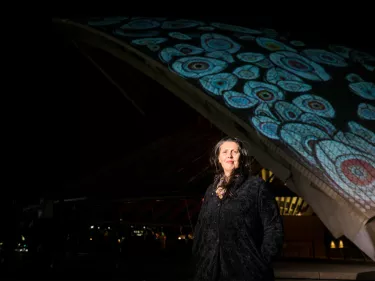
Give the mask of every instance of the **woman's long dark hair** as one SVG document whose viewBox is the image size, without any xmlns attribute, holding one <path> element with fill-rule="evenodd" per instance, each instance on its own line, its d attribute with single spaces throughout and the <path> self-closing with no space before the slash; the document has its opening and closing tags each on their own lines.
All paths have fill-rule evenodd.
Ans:
<svg viewBox="0 0 375 281">
<path fill-rule="evenodd" d="M 233 170 L 231 175 L 229 181 L 224 181 L 221 186 L 227 190 L 231 187 L 237 176 L 248 176 L 251 172 L 251 162 L 250 157 L 247 150 L 244 145 L 243 141 L 237 138 L 233 137 L 225 137 L 218 142 L 213 149 L 211 154 L 210 161 L 211 165 L 215 168 L 215 181 L 224 177 L 225 176 L 224 171 L 219 161 L 220 147 L 225 142 L 235 142 L 239 147 L 240 158 L 239 159 L 239 166 L 237 169 Z"/>
</svg>

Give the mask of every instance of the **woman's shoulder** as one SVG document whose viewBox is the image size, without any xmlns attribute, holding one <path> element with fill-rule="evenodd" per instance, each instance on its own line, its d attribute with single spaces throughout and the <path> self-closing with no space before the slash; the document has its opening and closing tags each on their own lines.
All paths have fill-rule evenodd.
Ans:
<svg viewBox="0 0 375 281">
<path fill-rule="evenodd" d="M 265 182 L 264 181 L 261 177 L 252 175 L 248 175 L 244 180 L 242 184 L 242 188 L 255 195 L 258 195 L 262 190 L 265 186 Z"/>
<path fill-rule="evenodd" d="M 255 187 L 261 188 L 262 187 L 263 187 L 265 182 L 264 181 L 261 177 L 252 175 L 247 175 L 249 176 L 245 177 L 243 184 L 244 185 Z"/>
</svg>

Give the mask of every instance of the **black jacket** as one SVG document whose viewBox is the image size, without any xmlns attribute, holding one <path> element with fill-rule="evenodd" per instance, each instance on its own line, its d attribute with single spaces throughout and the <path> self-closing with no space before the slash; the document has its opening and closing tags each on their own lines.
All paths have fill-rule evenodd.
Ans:
<svg viewBox="0 0 375 281">
<path fill-rule="evenodd" d="M 194 233 L 193 255 L 196 265 L 195 281 L 265 281 L 274 280 L 274 274 L 271 262 L 281 251 L 284 237 L 282 219 L 275 199 L 265 183 L 260 178 L 239 176 L 226 196 L 221 200 L 217 197 L 215 191 L 218 182 L 217 178 L 207 189 Z"/>
</svg>

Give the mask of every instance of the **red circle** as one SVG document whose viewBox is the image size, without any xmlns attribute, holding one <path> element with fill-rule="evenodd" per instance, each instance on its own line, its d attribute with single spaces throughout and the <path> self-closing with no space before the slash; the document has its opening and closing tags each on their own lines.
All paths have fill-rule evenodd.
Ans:
<svg viewBox="0 0 375 281">
<path fill-rule="evenodd" d="M 313 101 L 309 101 L 308 103 L 308 107 L 312 109 L 313 110 L 325 110 L 326 108 L 324 104 L 318 101 L 314 100 Z"/>
<path fill-rule="evenodd" d="M 308 70 L 309 68 L 306 64 L 298 60 L 290 59 L 289 58 L 288 63 L 289 65 L 294 68 L 301 70 Z"/>
<path fill-rule="evenodd" d="M 375 179 L 375 167 L 370 164 L 370 163 L 366 161 L 361 159 L 352 158 L 350 159 L 344 160 L 341 164 L 341 169 L 345 177 L 350 180 L 353 184 L 364 186 L 371 184 Z M 363 176 L 356 175 L 352 170 L 353 168 L 357 168 L 362 175 Z"/>
<path fill-rule="evenodd" d="M 274 95 L 273 93 L 266 90 L 261 90 L 255 94 L 261 99 L 265 101 L 269 101 L 274 99 Z"/>
</svg>

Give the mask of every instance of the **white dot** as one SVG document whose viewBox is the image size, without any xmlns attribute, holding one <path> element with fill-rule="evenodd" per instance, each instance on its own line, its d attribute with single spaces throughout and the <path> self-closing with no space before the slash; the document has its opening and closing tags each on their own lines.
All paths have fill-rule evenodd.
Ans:
<svg viewBox="0 0 375 281">
<path fill-rule="evenodd" d="M 366 212 L 366 209 L 362 208 L 360 209 L 362 212 Z"/>
<path fill-rule="evenodd" d="M 365 208 L 369 210 L 372 208 L 368 205 L 365 205 Z"/>
</svg>

